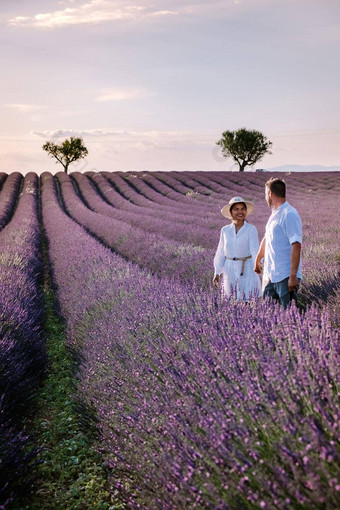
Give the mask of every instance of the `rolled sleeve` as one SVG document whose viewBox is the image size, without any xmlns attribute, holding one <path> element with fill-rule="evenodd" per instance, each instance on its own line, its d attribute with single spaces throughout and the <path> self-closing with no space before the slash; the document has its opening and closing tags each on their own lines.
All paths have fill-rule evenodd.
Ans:
<svg viewBox="0 0 340 510">
<path fill-rule="evenodd" d="M 298 215 L 291 212 L 289 212 L 285 217 L 283 224 L 283 229 L 291 245 L 296 242 L 302 243 L 302 223 L 300 218 Z"/>
<path fill-rule="evenodd" d="M 297 242 L 301 244 L 302 244 L 302 237 L 297 235 L 290 237 L 289 240 L 290 244 L 292 245 L 292 244 Z"/>
</svg>

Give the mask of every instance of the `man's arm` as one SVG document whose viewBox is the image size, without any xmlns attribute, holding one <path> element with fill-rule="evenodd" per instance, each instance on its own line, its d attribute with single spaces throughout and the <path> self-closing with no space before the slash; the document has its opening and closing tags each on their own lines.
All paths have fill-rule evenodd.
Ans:
<svg viewBox="0 0 340 510">
<path fill-rule="evenodd" d="M 296 291 L 299 285 L 299 281 L 297 277 L 297 273 L 299 265 L 301 252 L 301 243 L 297 242 L 294 242 L 291 246 L 291 257 L 290 274 L 288 282 L 288 287 L 291 292 Z"/>
<path fill-rule="evenodd" d="M 259 274 L 263 273 L 262 272 L 262 266 L 261 261 L 263 258 L 265 254 L 265 237 L 263 237 L 255 260 L 254 271 Z"/>
</svg>

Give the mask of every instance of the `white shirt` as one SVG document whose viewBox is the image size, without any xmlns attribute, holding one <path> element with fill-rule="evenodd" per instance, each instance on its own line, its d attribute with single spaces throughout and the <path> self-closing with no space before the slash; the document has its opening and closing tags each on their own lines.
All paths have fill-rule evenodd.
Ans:
<svg viewBox="0 0 340 510">
<path fill-rule="evenodd" d="M 291 254 L 291 245 L 296 242 L 302 243 L 302 222 L 297 210 L 286 201 L 279 207 L 273 211 L 266 225 L 265 240 L 264 275 L 264 281 L 269 281 L 276 283 L 290 276 Z M 301 260 L 300 260 L 297 277 L 301 279 Z"/>
<path fill-rule="evenodd" d="M 225 295 L 229 296 L 235 292 L 237 299 L 248 299 L 250 296 L 257 297 L 261 295 L 261 283 L 259 277 L 254 271 L 254 263 L 259 245 L 257 228 L 245 221 L 237 234 L 234 223 L 224 226 L 221 230 L 220 239 L 214 259 L 215 274 L 223 274 L 223 288 Z M 228 259 L 246 257 L 251 255 L 251 258 L 245 261 L 243 276 L 241 272 L 243 262 Z"/>
</svg>

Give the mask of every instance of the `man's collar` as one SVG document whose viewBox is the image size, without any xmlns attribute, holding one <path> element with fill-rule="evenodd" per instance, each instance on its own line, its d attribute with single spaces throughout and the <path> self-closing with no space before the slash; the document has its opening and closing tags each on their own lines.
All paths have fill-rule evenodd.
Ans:
<svg viewBox="0 0 340 510">
<path fill-rule="evenodd" d="M 273 212 L 277 212 L 287 204 L 287 203 L 286 199 L 285 202 L 284 202 L 279 206 L 275 209 L 274 207 L 272 210 Z"/>
</svg>

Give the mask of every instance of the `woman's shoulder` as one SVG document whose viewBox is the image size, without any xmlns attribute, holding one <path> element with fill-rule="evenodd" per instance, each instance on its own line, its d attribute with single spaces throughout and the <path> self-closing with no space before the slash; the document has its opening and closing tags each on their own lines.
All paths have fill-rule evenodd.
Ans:
<svg viewBox="0 0 340 510">
<path fill-rule="evenodd" d="M 231 224 L 228 224 L 222 227 L 221 231 L 224 232 L 228 231 L 233 227 L 233 223 L 229 223 Z"/>
<path fill-rule="evenodd" d="M 256 229 L 255 225 L 251 224 L 246 221 L 245 220 L 245 224 L 248 230 L 251 231 L 257 232 L 257 227 Z"/>
</svg>

